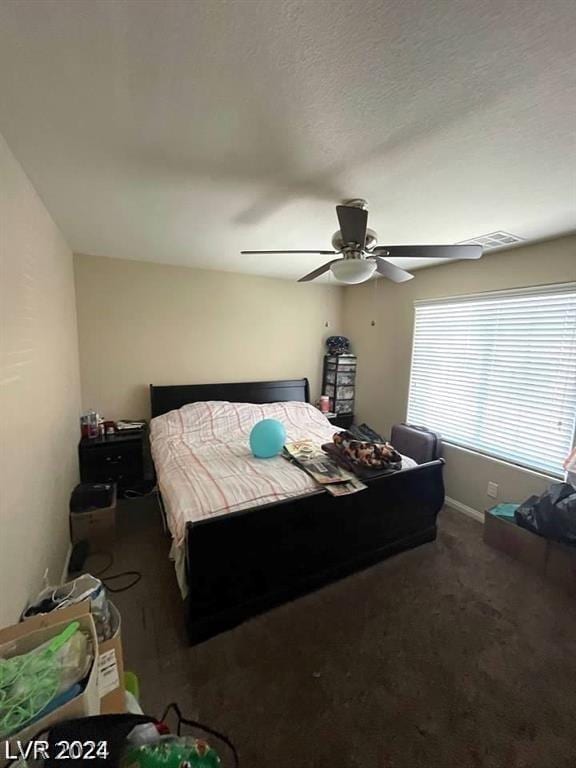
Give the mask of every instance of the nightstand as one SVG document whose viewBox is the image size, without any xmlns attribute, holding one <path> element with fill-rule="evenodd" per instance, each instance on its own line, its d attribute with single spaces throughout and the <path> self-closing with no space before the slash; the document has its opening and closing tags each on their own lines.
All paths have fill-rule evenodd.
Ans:
<svg viewBox="0 0 576 768">
<path fill-rule="evenodd" d="M 81 438 L 78 449 L 79 453 L 80 475 L 82 483 L 100 483 L 113 482 L 117 484 L 118 493 L 121 497 L 126 490 L 141 490 L 145 483 L 146 479 L 149 450 L 148 428 L 133 432 L 117 433 L 113 435 L 91 439 Z"/>
<path fill-rule="evenodd" d="M 353 414 L 338 414 L 327 417 L 330 423 L 335 426 L 345 429 L 349 429 L 352 425 L 354 417 Z"/>
</svg>

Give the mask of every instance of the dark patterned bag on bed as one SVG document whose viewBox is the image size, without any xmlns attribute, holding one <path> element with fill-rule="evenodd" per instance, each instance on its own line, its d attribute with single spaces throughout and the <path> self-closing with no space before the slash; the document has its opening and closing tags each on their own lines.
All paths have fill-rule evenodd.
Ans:
<svg viewBox="0 0 576 768">
<path fill-rule="evenodd" d="M 333 435 L 333 442 L 338 446 L 345 456 L 355 464 L 363 467 L 377 469 L 400 469 L 402 464 L 402 457 L 394 448 L 391 444 L 386 442 L 379 443 L 357 440 L 351 432 L 343 431 Z"/>
</svg>

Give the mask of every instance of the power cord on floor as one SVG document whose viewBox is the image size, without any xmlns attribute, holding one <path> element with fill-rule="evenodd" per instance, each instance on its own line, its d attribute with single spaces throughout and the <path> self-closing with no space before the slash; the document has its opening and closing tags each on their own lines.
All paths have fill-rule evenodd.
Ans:
<svg viewBox="0 0 576 768">
<path fill-rule="evenodd" d="M 126 571 L 107 576 L 103 576 L 112 566 L 114 562 L 112 553 L 104 551 L 99 551 L 92 553 L 87 557 L 92 557 L 98 555 L 108 557 L 108 563 L 100 571 L 96 572 L 91 571 L 91 574 L 97 578 L 100 578 L 105 587 L 108 592 L 116 594 L 127 591 L 136 585 L 142 578 L 141 572 L 137 571 Z M 109 582 L 118 580 L 120 578 L 125 578 L 128 577 L 133 577 L 129 584 L 119 587 L 110 586 Z"/>
<path fill-rule="evenodd" d="M 176 734 L 181 737 L 181 727 L 183 724 L 202 731 L 218 739 L 228 747 L 232 754 L 234 762 L 232 768 L 239 768 L 240 765 L 238 753 L 233 743 L 227 736 L 212 728 L 196 721 L 189 719 L 183 717 L 178 704 L 172 701 L 165 709 L 160 721 L 165 722 L 167 716 L 172 711 L 176 714 L 177 720 L 177 727 Z"/>
<path fill-rule="evenodd" d="M 123 492 L 123 498 L 128 500 L 132 500 L 149 497 L 156 493 L 157 489 L 156 484 L 148 491 L 140 491 L 136 489 L 125 489 Z"/>
<path fill-rule="evenodd" d="M 102 579 L 107 591 L 114 594 L 121 593 L 127 591 L 136 585 L 142 578 L 142 574 L 137 571 L 126 571 Z M 130 576 L 134 578 L 129 584 L 116 588 L 112 587 L 109 582 L 111 581 Z"/>
</svg>

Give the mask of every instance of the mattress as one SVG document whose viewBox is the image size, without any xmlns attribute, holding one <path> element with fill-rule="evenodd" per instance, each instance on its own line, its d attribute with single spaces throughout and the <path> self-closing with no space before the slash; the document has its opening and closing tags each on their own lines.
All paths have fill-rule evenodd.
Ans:
<svg viewBox="0 0 576 768">
<path fill-rule="evenodd" d="M 177 548 L 184 542 L 187 522 L 196 522 L 237 511 L 318 492 L 318 485 L 304 472 L 280 456 L 268 459 L 254 458 L 249 447 L 249 432 L 258 421 L 269 417 L 281 421 L 285 427 L 288 442 L 309 439 L 320 444 L 331 441 L 336 428 L 312 405 L 300 402 L 285 402 L 260 405 L 217 401 L 205 401 L 187 405 L 153 419 L 150 432 L 152 453 L 169 528 Z M 403 459 L 403 467 L 415 466 L 411 459 Z"/>
</svg>

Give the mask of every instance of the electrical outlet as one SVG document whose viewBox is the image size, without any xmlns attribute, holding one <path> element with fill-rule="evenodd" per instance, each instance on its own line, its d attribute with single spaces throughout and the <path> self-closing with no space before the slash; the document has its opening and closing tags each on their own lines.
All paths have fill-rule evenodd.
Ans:
<svg viewBox="0 0 576 768">
<path fill-rule="evenodd" d="M 497 498 L 498 492 L 498 486 L 497 484 L 493 482 L 489 482 L 488 484 L 487 491 L 487 495 L 492 498 Z"/>
</svg>

